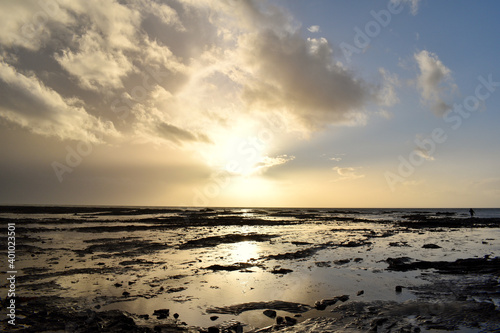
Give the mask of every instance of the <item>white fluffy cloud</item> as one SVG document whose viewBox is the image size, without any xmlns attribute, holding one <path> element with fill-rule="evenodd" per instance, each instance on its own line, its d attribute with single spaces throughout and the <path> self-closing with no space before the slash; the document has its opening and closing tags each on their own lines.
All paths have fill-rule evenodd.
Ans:
<svg viewBox="0 0 500 333">
<path fill-rule="evenodd" d="M 414 58 L 418 65 L 420 73 L 417 78 L 417 86 L 421 94 L 422 102 L 429 107 L 436 115 L 441 116 L 445 114 L 451 107 L 447 101 L 449 98 L 451 93 L 457 89 L 451 75 L 451 70 L 443 64 L 436 54 L 424 50 L 414 55 Z"/>
<path fill-rule="evenodd" d="M 14 68 L 0 61 L 0 94 L 2 103 L 0 105 L 0 117 L 29 130 L 34 133 L 47 136 L 57 136 L 63 139 L 81 140 L 88 142 L 103 142 L 103 136 L 119 136 L 111 122 L 104 122 L 86 112 L 85 108 L 80 105 L 82 101 L 62 98 L 57 92 L 45 86 L 35 76 L 26 76 L 16 72 Z"/>
</svg>

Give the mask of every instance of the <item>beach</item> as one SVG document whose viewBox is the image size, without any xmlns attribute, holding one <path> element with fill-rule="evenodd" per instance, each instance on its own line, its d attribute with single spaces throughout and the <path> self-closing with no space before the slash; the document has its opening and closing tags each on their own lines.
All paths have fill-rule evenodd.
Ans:
<svg viewBox="0 0 500 333">
<path fill-rule="evenodd" d="M 500 210 L 476 209 L 476 217 L 470 218 L 467 209 L 341 209 L 90 207 L 4 207 L 0 209 L 2 232 L 1 253 L 6 263 L 8 256 L 7 232 L 13 223 L 15 231 L 15 289 L 15 297 L 9 297 L 8 266 L 2 267 L 1 300 L 3 304 L 0 323 L 2 331 L 23 332 L 61 331 L 74 332 L 346 332 L 386 331 L 408 332 L 441 331 L 488 332 L 500 329 Z M 8 305 L 15 298 L 15 326 L 10 323 Z"/>
</svg>

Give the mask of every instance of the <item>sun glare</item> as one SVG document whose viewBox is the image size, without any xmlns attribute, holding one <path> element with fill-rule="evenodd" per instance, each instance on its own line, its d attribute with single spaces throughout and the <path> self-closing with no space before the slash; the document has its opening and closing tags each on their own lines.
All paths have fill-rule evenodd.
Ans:
<svg viewBox="0 0 500 333">
<path fill-rule="evenodd" d="M 254 242 L 248 241 L 236 243 L 232 252 L 232 258 L 237 262 L 245 262 L 253 258 L 254 259 L 260 257 L 258 256 L 259 250 L 259 246 Z"/>
</svg>

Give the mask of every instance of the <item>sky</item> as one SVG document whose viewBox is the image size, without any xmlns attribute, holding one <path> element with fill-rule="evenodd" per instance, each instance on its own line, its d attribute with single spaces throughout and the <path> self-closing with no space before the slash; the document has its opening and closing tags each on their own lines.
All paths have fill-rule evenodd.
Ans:
<svg viewBox="0 0 500 333">
<path fill-rule="evenodd" d="M 360 1 L 294 0 L 106 0 L 3 0 L 0 5 L 0 204 L 195 206 L 279 207 L 500 207 L 500 46 L 498 42 L 500 1 L 410 0 Z"/>
</svg>

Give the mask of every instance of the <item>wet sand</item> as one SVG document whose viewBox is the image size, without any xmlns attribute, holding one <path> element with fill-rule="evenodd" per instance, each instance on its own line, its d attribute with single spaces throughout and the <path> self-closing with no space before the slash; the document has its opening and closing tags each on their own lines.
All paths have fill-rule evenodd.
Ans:
<svg viewBox="0 0 500 333">
<path fill-rule="evenodd" d="M 0 326 L 3 330 L 34 332 L 50 331 L 87 332 L 103 331 L 118 332 L 269 332 L 273 331 L 296 332 L 334 331 L 339 332 L 392 331 L 410 332 L 427 331 L 456 331 L 471 332 L 500 330 L 500 218 L 469 218 L 463 214 L 446 211 L 381 211 L 374 213 L 351 210 L 262 209 L 149 209 L 72 207 L 51 208 L 1 207 L 0 218 L 4 232 L 9 221 L 16 221 L 17 270 L 17 318 L 15 327 L 9 326 L 3 305 Z M 6 280 L 2 279 L 2 304 L 6 306 Z M 1 238 L 2 255 L 6 256 L 5 238 Z"/>
</svg>

